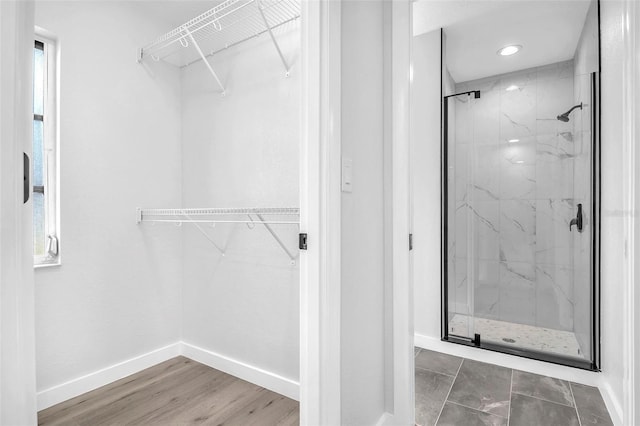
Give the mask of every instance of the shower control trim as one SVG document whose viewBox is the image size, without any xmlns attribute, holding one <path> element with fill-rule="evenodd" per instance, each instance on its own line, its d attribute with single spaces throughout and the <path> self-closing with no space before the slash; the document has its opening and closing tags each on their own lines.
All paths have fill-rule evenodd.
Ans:
<svg viewBox="0 0 640 426">
<path fill-rule="evenodd" d="M 569 226 L 571 232 L 573 224 L 574 225 L 576 225 L 577 229 L 579 232 L 583 232 L 583 221 L 582 208 L 582 204 L 577 204 L 577 213 L 576 217 L 571 220 Z"/>
</svg>

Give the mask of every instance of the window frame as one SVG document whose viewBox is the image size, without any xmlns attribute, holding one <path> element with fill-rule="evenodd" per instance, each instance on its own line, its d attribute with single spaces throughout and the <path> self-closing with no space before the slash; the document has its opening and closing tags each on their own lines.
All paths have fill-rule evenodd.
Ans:
<svg viewBox="0 0 640 426">
<path fill-rule="evenodd" d="M 61 265 L 59 182 L 59 125 L 58 108 L 59 104 L 58 55 L 58 46 L 57 41 L 43 30 L 36 28 L 34 40 L 34 50 L 40 42 L 44 55 L 44 96 L 43 113 L 41 117 L 34 113 L 34 122 L 39 119 L 43 122 L 43 187 L 32 186 L 31 191 L 44 193 L 45 219 L 45 255 L 34 255 L 34 268 Z M 50 236 L 54 238 L 57 248 L 56 253 L 47 252 L 48 242 Z"/>
</svg>

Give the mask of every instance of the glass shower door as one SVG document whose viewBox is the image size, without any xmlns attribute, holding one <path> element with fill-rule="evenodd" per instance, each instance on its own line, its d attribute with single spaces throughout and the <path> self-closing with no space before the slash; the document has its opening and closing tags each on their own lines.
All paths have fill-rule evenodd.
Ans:
<svg viewBox="0 0 640 426">
<path fill-rule="evenodd" d="M 473 151 L 473 136 L 475 107 L 481 95 L 479 91 L 474 91 L 444 97 L 444 109 L 443 124 L 445 131 L 444 143 L 446 156 L 444 166 L 447 199 L 443 204 L 444 209 L 443 216 L 446 220 L 446 225 L 451 232 L 446 239 L 447 253 L 445 257 L 446 267 L 444 290 L 447 308 L 443 315 L 443 330 L 449 339 L 476 342 L 474 310 L 474 287 L 472 283 L 476 282 L 482 274 L 481 266 L 472 254 L 479 239 L 466 237 L 478 235 L 474 231 L 478 225 L 478 219 L 475 201 L 470 199 L 468 190 L 476 184 L 473 180 L 474 173 L 469 170 L 475 166 Z"/>
<path fill-rule="evenodd" d="M 522 78 L 516 90 L 512 90 L 521 75 L 497 76 L 488 83 L 460 84 L 457 88 L 484 88 L 445 97 L 443 101 L 443 183 L 443 247 L 447 247 L 443 259 L 443 337 L 447 340 L 584 368 L 592 368 L 596 353 L 593 348 L 596 298 L 593 281 L 594 249 L 593 219 L 596 215 L 593 197 L 595 139 L 593 135 L 594 76 L 572 76 L 573 61 L 535 70 L 534 77 Z"/>
</svg>

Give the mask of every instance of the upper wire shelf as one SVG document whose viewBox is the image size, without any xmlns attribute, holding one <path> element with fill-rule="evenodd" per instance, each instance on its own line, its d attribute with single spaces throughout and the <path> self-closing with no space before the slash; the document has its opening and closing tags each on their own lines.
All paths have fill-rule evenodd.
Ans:
<svg viewBox="0 0 640 426">
<path fill-rule="evenodd" d="M 162 60 L 177 66 L 183 67 L 202 60 L 205 64 L 224 93 L 226 89 L 213 69 L 207 58 L 221 51 L 263 34 L 268 33 L 285 68 L 286 75 L 288 75 L 290 67 L 279 46 L 272 30 L 300 18 L 300 0 L 226 0 L 193 19 L 161 36 L 153 42 L 139 50 L 138 58 L 139 62 L 148 57 L 156 61 Z"/>
</svg>

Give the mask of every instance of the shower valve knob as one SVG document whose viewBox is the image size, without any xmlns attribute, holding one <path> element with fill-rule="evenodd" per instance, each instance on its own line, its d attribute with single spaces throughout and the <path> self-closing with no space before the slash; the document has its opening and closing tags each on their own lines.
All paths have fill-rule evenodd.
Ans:
<svg viewBox="0 0 640 426">
<path fill-rule="evenodd" d="M 572 230 L 572 226 L 576 226 L 578 231 L 581 232 L 583 231 L 583 221 L 582 208 L 582 204 L 577 204 L 577 213 L 576 217 L 571 220 L 569 225 L 570 229 L 570 231 Z"/>
</svg>

